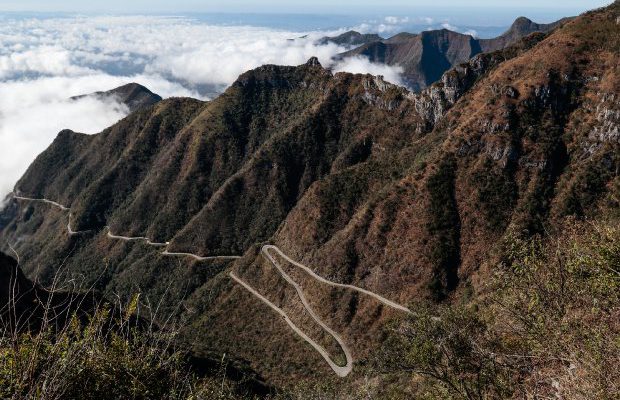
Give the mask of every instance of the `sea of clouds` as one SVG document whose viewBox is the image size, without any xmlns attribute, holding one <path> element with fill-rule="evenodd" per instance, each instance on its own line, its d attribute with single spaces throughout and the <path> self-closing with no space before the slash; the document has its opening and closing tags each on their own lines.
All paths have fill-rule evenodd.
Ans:
<svg viewBox="0 0 620 400">
<path fill-rule="evenodd" d="M 126 107 L 113 101 L 86 97 L 77 101 L 68 100 L 73 96 L 108 90 L 130 82 L 138 82 L 164 97 L 187 96 L 204 99 L 212 98 L 232 83 L 241 73 L 264 64 L 299 65 L 315 55 L 325 65 L 336 71 L 384 75 L 387 81 L 401 84 L 400 68 L 374 64 L 363 58 L 354 58 L 334 63 L 331 57 L 348 49 L 333 44 L 317 45 L 315 41 L 326 35 L 334 35 L 345 31 L 294 32 L 263 27 L 215 25 L 184 17 L 124 16 L 90 16 L 43 18 L 5 17 L 0 25 L 0 172 L 0 196 L 7 194 L 37 155 L 51 143 L 59 131 L 66 128 L 85 133 L 96 133 L 128 114 Z M 376 24 L 357 27 L 360 31 L 395 32 L 403 21 L 395 17 L 387 17 Z"/>
</svg>

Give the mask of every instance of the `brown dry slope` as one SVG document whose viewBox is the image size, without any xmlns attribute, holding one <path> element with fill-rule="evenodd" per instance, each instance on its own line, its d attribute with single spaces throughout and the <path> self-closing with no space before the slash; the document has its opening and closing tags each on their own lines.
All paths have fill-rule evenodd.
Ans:
<svg viewBox="0 0 620 400">
<path fill-rule="evenodd" d="M 427 295 L 440 301 L 469 286 L 483 264 L 488 262 L 505 234 L 529 235 L 550 231 L 567 215 L 595 217 L 602 210 L 617 210 L 620 166 L 618 137 L 619 45 L 618 5 L 605 10 L 591 13 L 573 21 L 532 48 L 494 67 L 468 91 L 428 134 L 414 138 L 411 145 L 398 150 L 393 147 L 374 147 L 376 156 L 362 163 L 331 174 L 313 184 L 277 231 L 273 241 L 291 257 L 338 282 L 353 283 L 402 303 Z M 367 344 L 377 340 L 377 327 L 389 311 L 353 292 L 329 290 L 300 273 L 299 277 L 330 325 L 343 334 L 357 359 L 364 358 Z M 254 263 L 240 263 L 240 275 L 273 299 L 285 298 L 284 304 L 295 300 L 278 290 L 283 284 L 271 276 L 275 273 L 257 259 Z M 239 335 L 248 341 L 251 334 L 267 335 L 273 331 L 246 332 L 240 315 L 213 314 L 201 328 L 233 323 Z M 448 83 L 463 81 L 463 75 L 486 61 L 482 58 L 445 76 L 442 83 L 425 92 L 430 96 L 453 92 Z M 252 358 L 261 358 L 262 351 L 231 342 L 230 346 Z M 271 336 L 266 342 L 267 354 L 277 353 L 282 343 Z M 417 96 L 403 103 L 424 111 L 426 104 Z M 233 304 L 232 295 L 224 297 L 225 308 Z"/>
</svg>

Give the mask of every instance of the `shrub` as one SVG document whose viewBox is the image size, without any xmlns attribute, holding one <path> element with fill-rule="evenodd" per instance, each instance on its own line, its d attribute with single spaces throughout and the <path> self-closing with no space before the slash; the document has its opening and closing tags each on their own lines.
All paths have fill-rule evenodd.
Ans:
<svg viewBox="0 0 620 400">
<path fill-rule="evenodd" d="M 428 399 L 473 399 L 506 398 L 511 394 L 514 380 L 518 379 L 518 366 L 509 364 L 497 355 L 503 351 L 502 344 L 475 308 L 460 306 L 434 308 L 429 306 L 420 306 L 418 314 L 394 330 L 395 335 L 386 343 L 379 363 L 386 369 L 395 369 L 408 372 L 423 381 L 417 383 L 418 397 Z"/>
<path fill-rule="evenodd" d="M 457 163 L 455 157 L 448 157 L 440 161 L 435 173 L 429 177 L 426 186 L 430 197 L 428 205 L 428 218 L 427 229 L 429 234 L 432 238 L 430 252 L 430 260 L 434 267 L 434 278 L 429 287 L 432 296 L 437 300 L 445 299 L 449 292 L 455 289 L 458 282 L 458 267 L 460 263 L 460 220 L 455 191 L 455 184 Z"/>
<path fill-rule="evenodd" d="M 120 307 L 102 306 L 85 323 L 74 315 L 59 331 L 52 322 L 43 324 L 45 328 L 38 332 L 5 332 L 0 338 L 0 399 L 86 399 L 239 399 L 252 397 L 242 392 L 240 385 L 227 379 L 224 368 L 219 376 L 199 378 L 192 373 L 186 361 L 185 353 L 175 348 L 176 329 L 154 329 L 152 325 L 135 317 L 138 301 L 138 295 L 124 310 Z"/>
<path fill-rule="evenodd" d="M 488 283 L 471 303 L 440 306 L 420 306 L 416 315 L 392 328 L 378 364 L 386 372 L 402 371 L 412 375 L 411 385 L 417 387 L 418 397 L 433 399 L 445 398 L 466 399 L 525 398 L 620 399 L 620 372 L 617 367 L 620 359 L 620 227 L 616 220 L 591 223 L 570 220 L 559 234 L 546 238 L 536 237 L 526 240 L 510 237 L 505 240 L 502 260 Z"/>
<path fill-rule="evenodd" d="M 620 372 L 614 367 L 620 360 L 620 331 L 618 310 L 620 306 L 620 230 L 616 220 L 592 223 L 568 222 L 562 233 L 549 239 L 536 238 L 526 241 L 510 238 L 507 242 L 504 261 L 496 276 L 492 286 L 493 294 L 489 296 L 487 308 L 495 330 L 506 340 L 519 341 L 527 347 L 526 356 L 532 361 L 530 378 L 520 389 L 525 396 L 557 396 L 563 398 L 581 398 L 614 399 L 620 395 Z"/>
<path fill-rule="evenodd" d="M 12 333 L 3 335 L 0 339 L 0 397 L 17 399 L 28 398 L 51 399 L 118 399 L 187 398 L 193 391 L 193 380 L 183 365 L 182 353 L 172 350 L 173 333 L 140 328 L 132 316 L 132 311 L 137 305 L 135 300 L 123 314 L 115 317 L 109 307 L 102 307 L 84 324 L 75 316 L 59 331 L 52 329 L 53 324 L 45 324 L 46 328 L 39 332 Z"/>
</svg>

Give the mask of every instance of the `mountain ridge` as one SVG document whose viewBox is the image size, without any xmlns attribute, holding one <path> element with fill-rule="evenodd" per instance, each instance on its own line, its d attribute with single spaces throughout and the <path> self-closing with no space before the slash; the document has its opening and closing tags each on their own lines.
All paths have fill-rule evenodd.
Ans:
<svg viewBox="0 0 620 400">
<path fill-rule="evenodd" d="M 508 46 L 528 35 L 537 32 L 546 33 L 569 21 L 570 17 L 548 24 L 538 24 L 524 17 L 518 17 L 508 30 L 498 37 L 491 39 L 478 39 L 471 35 L 452 31 L 447 29 L 425 31 L 415 34 L 403 32 L 386 39 L 364 43 L 359 47 L 340 54 L 336 58 L 340 60 L 350 57 L 363 56 L 372 62 L 400 66 L 404 68 L 403 76 L 408 86 L 415 91 L 419 91 L 440 79 L 443 74 L 451 68 L 467 61 L 477 54 L 499 50 Z"/>
<path fill-rule="evenodd" d="M 339 35 L 332 37 L 326 36 L 318 40 L 317 43 L 320 45 L 325 45 L 329 43 L 332 43 L 343 46 L 357 46 L 376 41 L 383 39 L 377 34 L 363 34 L 354 30 L 350 30 Z"/>
</svg>

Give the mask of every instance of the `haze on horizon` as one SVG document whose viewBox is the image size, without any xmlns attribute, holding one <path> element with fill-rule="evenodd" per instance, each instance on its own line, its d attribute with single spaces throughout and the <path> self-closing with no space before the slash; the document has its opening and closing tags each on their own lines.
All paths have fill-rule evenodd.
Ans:
<svg viewBox="0 0 620 400">
<path fill-rule="evenodd" d="M 494 0 L 473 0 L 466 2 L 458 0 L 436 0 L 431 3 L 419 0 L 384 0 L 380 2 L 367 0 L 348 0 L 340 1 L 336 4 L 329 0 L 317 0 L 310 2 L 291 2 L 287 0 L 270 0 L 266 1 L 248 0 L 230 0 L 225 2 L 210 0 L 178 0 L 174 2 L 162 0 L 134 0 L 130 2 L 122 0 L 93 1 L 87 2 L 80 0 L 9 0 L 0 5 L 0 12 L 80 12 L 139 13 L 229 12 L 266 13 L 345 13 L 354 14 L 370 12 L 394 13 L 449 9 L 462 11 L 469 9 L 484 8 L 490 11 L 510 8 L 535 12 L 536 10 L 581 12 L 610 4 L 611 0 L 555 0 L 543 2 L 536 0 L 504 0 L 499 4 Z"/>
</svg>

